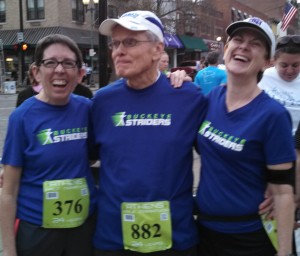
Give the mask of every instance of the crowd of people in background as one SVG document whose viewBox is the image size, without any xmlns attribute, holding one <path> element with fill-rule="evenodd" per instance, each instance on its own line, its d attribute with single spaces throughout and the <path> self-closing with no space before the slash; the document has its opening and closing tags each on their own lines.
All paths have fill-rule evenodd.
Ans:
<svg viewBox="0 0 300 256">
<path fill-rule="evenodd" d="M 111 37 L 110 46 L 116 75 L 121 78 L 94 93 L 84 84 L 88 76 L 79 48 L 73 40 L 63 35 L 49 35 L 39 41 L 36 48 L 34 62 L 29 66 L 27 88 L 18 94 L 17 107 L 10 116 L 2 159 L 4 169 L 1 202 L 1 226 L 4 254 L 10 256 L 44 255 L 55 256 L 135 256 L 139 255 L 180 256 L 282 256 L 293 255 L 292 244 L 295 206 L 293 193 L 300 185 L 300 174 L 296 180 L 295 171 L 300 172 L 300 94 L 299 90 L 300 56 L 300 36 L 281 37 L 276 41 L 269 24 L 255 17 L 232 23 L 226 29 L 228 39 L 224 48 L 224 57 L 218 52 L 209 52 L 203 62 L 207 63 L 198 72 L 193 81 L 182 72 L 170 75 L 168 54 L 164 49 L 164 28 L 159 18 L 150 11 L 130 11 L 115 19 L 107 19 L 101 23 L 99 30 L 102 35 Z M 193 149 L 201 156 L 200 181 L 195 199 L 193 195 Z M 101 162 L 95 182 L 90 167 L 96 160 Z M 274 210 L 274 222 L 264 216 Z M 224 60 L 225 70 L 218 67 L 220 58 Z M 297 193 L 297 208 L 300 200 Z"/>
</svg>

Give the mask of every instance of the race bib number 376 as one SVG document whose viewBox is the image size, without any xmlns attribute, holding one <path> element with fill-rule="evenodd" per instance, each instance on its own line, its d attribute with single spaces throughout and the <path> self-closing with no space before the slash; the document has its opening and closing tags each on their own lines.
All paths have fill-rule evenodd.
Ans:
<svg viewBox="0 0 300 256">
<path fill-rule="evenodd" d="M 77 227 L 84 223 L 88 215 L 89 209 L 89 192 L 85 178 L 79 178 L 75 179 L 69 179 L 59 180 L 45 181 L 43 185 L 43 228 L 68 228 Z"/>
<path fill-rule="evenodd" d="M 172 248 L 172 232 L 170 210 L 169 201 L 156 201 L 154 202 L 143 202 L 131 203 L 125 202 L 121 204 L 122 212 L 122 221 L 123 237 L 124 249 L 145 253 L 165 250 Z"/>
</svg>

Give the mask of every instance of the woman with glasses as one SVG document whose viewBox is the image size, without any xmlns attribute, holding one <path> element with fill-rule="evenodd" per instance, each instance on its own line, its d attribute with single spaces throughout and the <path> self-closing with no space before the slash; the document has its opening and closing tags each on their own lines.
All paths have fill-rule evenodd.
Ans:
<svg viewBox="0 0 300 256">
<path fill-rule="evenodd" d="M 72 94 L 75 87 L 82 79 L 83 75 L 81 52 L 75 42 L 63 35 L 49 35 L 38 42 L 36 49 L 33 70 L 34 77 L 42 84 L 43 90 L 37 95 L 25 101 L 11 114 L 3 152 L 2 162 L 4 166 L 4 181 L 1 202 L 1 225 L 4 255 L 17 256 L 38 256 L 45 255 L 54 256 L 93 255 L 92 236 L 95 224 L 94 218 L 95 204 L 95 187 L 89 164 L 87 140 L 88 136 L 88 113 L 91 101 L 86 98 Z"/>
<path fill-rule="evenodd" d="M 292 117 L 293 125 L 293 133 L 294 135 L 300 120 L 300 75 L 299 77 L 300 70 L 300 35 L 289 35 L 279 38 L 276 44 L 274 59 L 274 67 L 271 67 L 265 70 L 263 77 L 260 83 L 259 82 L 259 87 L 264 90 L 267 94 L 281 103 L 287 108 L 290 113 Z"/>
<path fill-rule="evenodd" d="M 257 85 L 262 76 L 263 70 L 269 66 L 275 47 L 275 38 L 269 25 L 259 18 L 252 17 L 245 20 L 232 23 L 226 30 L 229 37 L 224 49 L 224 57 L 227 73 L 227 85 L 214 89 L 208 96 L 208 110 L 204 120 L 198 132 L 197 145 L 201 153 L 201 175 L 196 200 L 199 211 L 198 221 L 200 230 L 200 250 L 199 255 L 212 256 L 272 256 L 276 255 L 283 256 L 291 255 L 292 249 L 293 218 L 294 212 L 293 190 L 295 169 L 294 164 L 295 156 L 291 131 L 292 125 L 288 111 L 280 104 L 266 94 Z M 277 228 L 273 222 L 266 222 L 263 216 L 257 214 L 259 205 L 264 199 L 264 192 L 268 185 L 271 190 L 274 198 L 275 219 L 277 223 Z"/>
</svg>

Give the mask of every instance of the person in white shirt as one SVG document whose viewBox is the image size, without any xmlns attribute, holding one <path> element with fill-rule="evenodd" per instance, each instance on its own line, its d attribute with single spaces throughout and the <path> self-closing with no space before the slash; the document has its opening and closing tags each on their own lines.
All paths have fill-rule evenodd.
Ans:
<svg viewBox="0 0 300 256">
<path fill-rule="evenodd" d="M 290 35 L 279 38 L 276 45 L 276 49 L 274 59 L 274 67 L 271 67 L 265 70 L 263 77 L 259 84 L 259 87 L 272 97 L 281 103 L 287 108 L 291 115 L 293 123 L 293 133 L 294 135 L 300 121 L 300 75 L 299 77 L 300 69 L 300 36 L 296 35 Z"/>
</svg>

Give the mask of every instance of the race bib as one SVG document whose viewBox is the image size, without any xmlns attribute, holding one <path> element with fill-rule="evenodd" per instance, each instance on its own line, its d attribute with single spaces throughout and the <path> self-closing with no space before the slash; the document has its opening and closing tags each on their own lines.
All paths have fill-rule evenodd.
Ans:
<svg viewBox="0 0 300 256">
<path fill-rule="evenodd" d="M 261 218 L 264 228 L 268 235 L 273 245 L 276 250 L 277 252 L 278 250 L 278 243 L 277 228 L 277 224 L 276 220 L 267 220 L 265 215 L 261 215 Z"/>
<path fill-rule="evenodd" d="M 121 204 L 122 216 L 122 225 L 124 249 L 145 253 L 160 251 L 170 249 L 172 246 L 172 231 L 170 210 L 169 201 L 156 201 L 154 202 L 145 202 L 131 203 L 125 202 Z"/>
<path fill-rule="evenodd" d="M 83 224 L 88 216 L 90 200 L 89 199 L 89 192 L 85 178 L 79 178 L 75 179 L 69 179 L 59 180 L 45 181 L 43 184 L 43 228 L 70 228 L 77 227 Z"/>
</svg>

